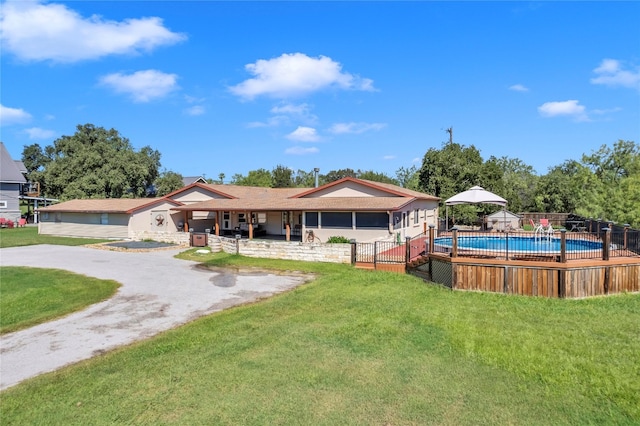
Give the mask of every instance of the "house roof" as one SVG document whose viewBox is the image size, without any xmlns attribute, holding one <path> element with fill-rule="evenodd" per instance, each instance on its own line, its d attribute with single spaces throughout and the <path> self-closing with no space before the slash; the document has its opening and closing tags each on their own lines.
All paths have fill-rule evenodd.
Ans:
<svg viewBox="0 0 640 426">
<path fill-rule="evenodd" d="M 84 213 L 124 213 L 129 214 L 143 208 L 149 207 L 162 202 L 168 202 L 176 206 L 182 205 L 181 203 L 164 198 L 128 199 L 118 199 L 113 198 L 109 199 L 76 199 L 45 207 L 39 208 L 38 211 L 43 212 L 61 212 Z"/>
<path fill-rule="evenodd" d="M 0 181 L 4 183 L 26 183 L 26 180 L 15 161 L 12 159 L 3 142 L 0 142 Z"/>
<path fill-rule="evenodd" d="M 306 199 L 290 198 L 271 199 L 267 198 L 243 199 L 214 199 L 178 207 L 172 210 L 203 211 L 224 211 L 243 210 L 260 211 L 285 210 L 351 211 L 355 209 L 361 211 L 376 211 L 397 210 L 414 200 L 414 198 L 404 197 L 323 197 Z"/>
</svg>

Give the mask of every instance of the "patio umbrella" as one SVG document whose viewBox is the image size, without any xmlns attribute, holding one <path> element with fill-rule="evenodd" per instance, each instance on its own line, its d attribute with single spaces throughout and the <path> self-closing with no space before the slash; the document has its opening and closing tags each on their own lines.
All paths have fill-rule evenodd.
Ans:
<svg viewBox="0 0 640 426">
<path fill-rule="evenodd" d="M 455 195 L 445 201 L 446 209 L 446 219 L 445 226 L 448 226 L 448 205 L 473 204 L 493 204 L 502 206 L 505 218 L 504 219 L 506 225 L 506 212 L 505 208 L 507 201 L 503 198 L 479 186 L 474 186 L 468 190 Z"/>
</svg>

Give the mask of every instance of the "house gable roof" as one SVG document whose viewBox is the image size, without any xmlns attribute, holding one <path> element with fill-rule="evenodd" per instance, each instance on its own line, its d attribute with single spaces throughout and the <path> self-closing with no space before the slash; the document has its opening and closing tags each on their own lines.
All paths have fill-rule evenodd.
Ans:
<svg viewBox="0 0 640 426">
<path fill-rule="evenodd" d="M 191 176 L 189 177 L 183 177 L 182 179 L 184 187 L 192 184 L 195 183 L 207 183 L 205 178 L 202 176 Z"/>
<path fill-rule="evenodd" d="M 173 200 L 165 198 L 141 199 L 76 199 L 45 207 L 39 208 L 38 211 L 43 212 L 60 212 L 83 213 L 115 213 L 130 214 L 142 209 L 163 203 L 169 203 L 179 207 L 182 204 Z"/>
<path fill-rule="evenodd" d="M 172 199 L 180 194 L 185 193 L 195 188 L 199 188 L 211 193 L 218 195 L 224 198 L 236 198 L 234 196 L 220 190 L 216 187 L 224 187 L 227 185 L 217 185 L 205 184 L 196 182 L 179 189 L 168 194 L 164 197 Z"/>
<path fill-rule="evenodd" d="M 4 183 L 26 183 L 26 180 L 15 161 L 11 157 L 3 142 L 0 142 L 0 181 Z"/>
<path fill-rule="evenodd" d="M 336 189 L 350 182 L 367 188 L 372 189 L 386 193 L 388 196 L 407 197 L 426 200 L 439 200 L 439 198 L 437 197 L 397 186 L 392 184 L 377 182 L 349 177 L 345 177 L 336 181 L 314 188 L 307 190 L 296 195 L 295 198 L 308 198 L 313 195 L 332 189 Z"/>
</svg>

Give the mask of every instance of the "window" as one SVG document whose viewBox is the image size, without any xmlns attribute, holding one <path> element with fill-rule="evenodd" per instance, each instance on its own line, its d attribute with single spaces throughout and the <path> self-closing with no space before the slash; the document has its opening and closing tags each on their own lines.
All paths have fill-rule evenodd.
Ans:
<svg viewBox="0 0 640 426">
<path fill-rule="evenodd" d="M 241 223 L 245 223 L 246 221 L 246 214 L 244 213 L 238 213 L 238 222 Z"/>
<path fill-rule="evenodd" d="M 322 212 L 322 228 L 352 228 L 352 212 Z"/>
<path fill-rule="evenodd" d="M 414 214 L 414 224 L 418 224 L 419 222 L 419 209 L 415 209 Z"/>
<path fill-rule="evenodd" d="M 6 209 L 8 206 L 8 204 L 6 200 L 1 200 L 0 203 L 0 208 Z"/>
<path fill-rule="evenodd" d="M 258 213 L 252 213 L 252 223 L 257 224 L 266 223 L 266 213 L 262 212 Z"/>
<path fill-rule="evenodd" d="M 305 226 L 308 227 L 312 227 L 317 228 L 318 226 L 318 212 L 305 212 Z"/>
<path fill-rule="evenodd" d="M 372 212 L 373 213 L 356 212 L 356 228 L 359 229 L 363 228 L 384 229 L 388 229 L 388 213 Z"/>
<path fill-rule="evenodd" d="M 102 213 L 101 216 L 100 220 L 100 224 L 104 225 L 108 225 L 108 213 Z"/>
<path fill-rule="evenodd" d="M 401 228 L 402 213 L 400 212 L 394 212 L 393 215 L 393 221 L 394 229 L 398 229 Z"/>
</svg>

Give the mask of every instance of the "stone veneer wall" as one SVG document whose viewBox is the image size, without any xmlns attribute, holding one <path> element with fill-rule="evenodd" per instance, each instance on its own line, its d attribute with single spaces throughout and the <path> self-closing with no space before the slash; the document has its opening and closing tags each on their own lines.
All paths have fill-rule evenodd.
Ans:
<svg viewBox="0 0 640 426">
<path fill-rule="evenodd" d="M 208 244 L 213 252 L 223 250 L 228 253 L 238 253 L 245 256 L 253 257 L 309 261 L 316 262 L 345 263 L 351 263 L 351 244 L 310 243 L 260 240 L 237 239 L 208 235 Z M 173 243 L 188 246 L 190 245 L 190 233 L 182 232 L 171 233 L 167 232 L 135 231 L 133 235 L 133 240 L 152 240 L 162 242 Z"/>
<path fill-rule="evenodd" d="M 139 241 L 150 240 L 167 243 L 172 243 L 176 244 L 190 246 L 190 233 L 184 232 L 163 232 L 141 231 L 133 231 L 133 239 Z"/>
<path fill-rule="evenodd" d="M 250 257 L 296 260 L 316 262 L 345 263 L 351 263 L 351 244 L 308 243 L 261 240 L 235 239 L 222 237 L 218 237 L 220 241 L 222 248 L 227 253 L 238 254 Z M 209 238 L 209 246 L 216 244 L 216 237 Z"/>
</svg>

